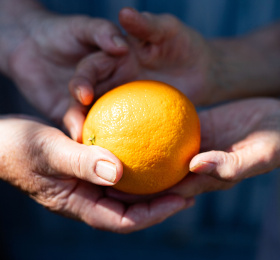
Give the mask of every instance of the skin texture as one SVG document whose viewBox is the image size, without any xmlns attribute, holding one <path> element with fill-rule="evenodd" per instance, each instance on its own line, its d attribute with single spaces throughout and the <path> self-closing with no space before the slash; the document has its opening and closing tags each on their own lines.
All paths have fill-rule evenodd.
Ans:
<svg viewBox="0 0 280 260">
<path fill-rule="evenodd" d="M 68 105 L 73 102 L 64 120 L 74 140 L 80 140 L 81 128 L 88 105 L 97 97 L 111 88 L 130 80 L 145 78 L 164 80 L 175 85 L 197 104 L 207 104 L 227 99 L 255 95 L 274 94 L 279 93 L 279 24 L 243 38 L 226 41 L 218 40 L 207 42 L 199 34 L 184 26 L 172 16 L 155 16 L 151 14 L 140 15 L 136 11 L 125 9 L 120 14 L 121 24 L 129 34 L 126 39 L 130 47 L 117 41 L 117 47 L 112 40 L 119 31 L 108 22 L 84 17 L 61 17 L 47 12 L 34 2 L 29 0 L 0 0 L 0 21 L 1 27 L 0 46 L 1 57 L 0 66 L 1 71 L 12 78 L 29 101 L 56 122 L 61 123 L 63 115 Z M 274 100 L 268 100 L 264 108 L 258 100 L 257 113 L 251 112 L 252 103 L 242 106 L 222 107 L 204 112 L 202 129 L 209 129 L 217 139 L 213 140 L 205 138 L 201 145 L 207 150 L 218 150 L 194 157 L 192 170 L 198 174 L 189 174 L 186 179 L 165 194 L 159 194 L 155 197 L 129 198 L 131 205 L 115 199 L 125 194 L 116 194 L 109 188 L 102 188 L 93 183 L 102 184 L 100 179 L 78 159 L 93 155 L 97 157 L 103 155 L 104 150 L 86 151 L 80 145 L 72 141 L 56 129 L 29 120 L 13 118 L 1 119 L 2 138 L 1 161 L 1 178 L 20 188 L 46 207 L 58 213 L 81 220 L 96 228 L 125 233 L 141 229 L 157 223 L 180 210 L 193 205 L 193 200 L 186 200 L 181 197 L 189 197 L 208 191 L 228 188 L 244 178 L 259 174 L 278 166 L 275 162 L 279 160 L 278 146 L 279 140 L 277 123 L 271 119 L 271 130 L 260 128 L 266 118 L 277 118 L 274 108 L 268 104 L 275 104 Z M 228 111 L 238 112 L 235 121 L 238 126 L 247 121 L 246 111 L 251 111 L 250 116 L 260 113 L 259 124 L 250 124 L 246 132 L 239 131 L 228 122 Z M 74 72 L 69 88 L 76 101 L 71 101 L 65 87 Z M 266 152 L 259 157 L 251 157 L 257 153 L 249 151 L 258 151 L 260 146 Z M 106 158 L 118 164 L 117 159 L 106 150 Z M 213 99 L 209 100 L 209 93 L 220 93 Z M 261 114 L 265 107 L 272 109 L 265 114 Z M 231 136 L 227 136 L 228 128 L 233 129 Z M 121 174 L 122 169 L 118 168 L 117 181 Z M 205 162 L 211 165 L 215 164 L 210 171 Z M 228 147 L 235 150 L 231 153 L 226 152 Z M 70 158 L 76 158 L 74 166 Z M 82 173 L 77 169 L 88 169 Z M 244 86 L 250 90 L 244 93 Z M 81 157 L 81 149 L 86 155 Z M 16 146 L 14 139 L 15 134 L 17 138 Z M 245 143 L 247 149 L 241 149 Z M 72 149 L 63 150 L 64 146 Z"/>
<path fill-rule="evenodd" d="M 265 98 L 261 99 L 251 99 L 235 102 L 199 113 L 202 124 L 202 150 L 204 151 L 193 158 L 190 164 L 191 172 L 197 173 L 186 177 L 184 181 L 172 190 L 187 197 L 207 191 L 227 189 L 244 179 L 267 173 L 280 166 L 279 162 L 280 154 L 280 112 L 280 101 L 276 99 Z"/>
<path fill-rule="evenodd" d="M 280 24 L 275 24 L 251 33 L 242 37 L 231 39 L 218 39 L 207 41 L 198 33 L 185 25 L 171 15 L 155 15 L 148 13 L 138 13 L 135 9 L 125 8 L 119 14 L 120 23 L 128 34 L 127 41 L 131 47 L 126 55 L 119 57 L 108 56 L 103 52 L 86 57 L 78 64 L 75 74 L 70 83 L 70 89 L 74 98 L 84 105 L 103 94 L 110 89 L 129 81 L 141 79 L 149 79 L 163 81 L 174 86 L 183 92 L 195 105 L 202 106 L 228 100 L 248 97 L 252 96 L 275 95 L 279 93 L 280 80 L 278 75 L 280 74 L 280 49 L 278 43 L 278 35 L 280 35 Z M 65 123 L 72 136 L 76 137 L 79 142 L 81 141 L 81 127 L 84 121 L 86 112 L 85 107 L 74 104 L 69 110 L 65 117 Z M 78 89 L 87 97 L 85 102 L 81 101 L 74 89 Z M 107 73 L 111 77 L 103 77 L 102 81 L 97 76 L 105 73 L 104 66 Z"/>
<path fill-rule="evenodd" d="M 116 183 L 121 176 L 122 166 L 119 160 L 106 150 L 96 146 L 90 147 L 79 144 L 71 140 L 56 128 L 49 127 L 37 122 L 22 118 L 8 118 L 1 118 L 0 129 L 2 134 L 0 140 L 3 147 L 0 151 L 1 165 L 1 178 L 24 191 L 43 206 L 54 212 L 82 221 L 95 228 L 122 233 L 127 233 L 148 227 L 158 223 L 178 211 L 193 205 L 194 199 L 186 200 L 178 195 L 163 195 L 144 202 L 127 205 L 107 195 L 103 186 L 109 186 L 114 184 L 103 180 L 95 172 L 97 160 L 103 160 L 110 161 L 116 165 L 117 169 Z M 17 136 L 17 142 L 14 141 L 14 136 Z"/>
<path fill-rule="evenodd" d="M 201 153 L 195 156 L 190 163 L 191 172 L 178 184 L 163 193 L 164 194 L 175 193 L 185 197 L 192 197 L 206 192 L 229 189 L 244 179 L 266 173 L 280 166 L 279 162 L 280 154 L 280 100 L 269 98 L 260 98 L 234 102 L 199 113 L 201 125 Z M 129 195 L 108 189 L 108 194 L 121 200 L 130 202 L 143 200 L 143 197 Z"/>
<path fill-rule="evenodd" d="M 11 21 L 11 18 L 4 19 L 2 26 L 6 32 L 17 36 L 12 35 L 15 40 L 11 40 L 3 34 L 0 41 L 5 46 L 9 46 L 8 50 L 7 58 L 2 61 L 2 69 L 16 84 L 27 100 L 49 118 L 60 124 L 70 102 L 70 96 L 67 87 L 69 81 L 75 70 L 76 65 L 82 57 L 96 52 L 102 50 L 111 55 L 121 55 L 127 52 L 127 46 L 118 28 L 111 23 L 101 19 L 94 19 L 84 16 L 61 16 L 50 13 L 39 6 L 34 7 L 32 1 L 25 1 L 30 2 L 31 8 L 27 11 L 18 11 L 21 15 L 19 20 Z M 18 17 L 18 12 L 10 14 Z M 5 7 L 5 0 L 1 5 Z M 79 97 L 79 90 L 75 91 Z"/>
<path fill-rule="evenodd" d="M 279 23 L 275 24 L 239 38 L 231 39 L 218 39 L 211 41 L 206 41 L 197 33 L 185 26 L 172 16 L 166 15 L 154 15 L 147 13 L 140 14 L 136 11 L 131 9 L 123 9 L 120 13 L 120 23 L 128 33 L 127 40 L 133 47 L 128 56 L 109 61 L 118 63 L 111 78 L 104 81 L 102 86 L 108 87 L 113 82 L 119 82 L 123 72 L 130 72 L 132 79 L 138 79 L 142 77 L 160 80 L 173 84 L 187 95 L 196 105 L 204 105 L 226 100 L 264 95 L 279 95 L 280 76 L 280 50 L 278 42 L 280 31 Z M 246 178 L 266 173 L 279 166 L 279 102 L 274 99 L 258 99 L 243 101 L 220 106 L 200 112 L 202 141 L 201 153 L 193 158 L 190 167 L 191 173 L 179 184 L 167 192 L 175 192 L 186 197 L 193 196 L 210 191 L 227 189 Z M 108 193 L 115 197 L 127 201 L 142 200 L 145 198 L 120 193 L 108 188 Z M 93 60 L 88 56 L 79 66 L 73 79 L 78 76 L 81 71 L 90 71 Z M 85 73 L 83 79 L 87 86 L 94 87 L 97 94 L 100 84 L 92 84 L 92 77 Z M 75 123 L 82 125 L 84 117 L 76 108 L 75 113 L 80 115 Z M 128 63 L 130 70 L 123 69 Z M 70 112 L 65 116 L 70 118 Z"/>
<path fill-rule="evenodd" d="M 96 147 L 91 149 L 75 142 L 66 136 L 59 130 L 38 122 L 33 118 L 19 118 L 12 115 L 0 119 L 1 136 L 0 163 L 0 178 L 19 188 L 45 207 L 59 214 L 83 221 L 92 227 L 122 233 L 126 233 L 145 228 L 160 222 L 169 216 L 182 209 L 193 205 L 193 199 L 187 200 L 177 195 L 162 196 L 142 203 L 134 203 L 127 205 L 106 195 L 105 189 L 99 185 L 108 186 L 115 184 L 122 177 L 122 166 L 119 160 L 107 150 Z M 100 51 L 104 51 L 113 57 L 124 55 L 128 49 L 127 44 L 117 28 L 108 21 L 81 16 L 60 16 L 48 12 L 35 2 L 30 0 L 0 0 L 0 52 L 1 56 L 0 70 L 15 82 L 22 93 L 30 102 L 50 119 L 58 124 L 62 123 L 63 116 L 71 101 L 67 86 L 79 60 L 86 55 L 99 55 Z M 111 163 L 111 171 L 115 168 L 115 176 L 110 182 L 103 178 L 109 172 L 96 166 L 99 160 Z M 80 100 L 84 101 L 83 94 L 75 90 Z M 100 80 L 107 74 L 97 73 Z M 101 67 L 105 72 L 107 67 Z"/>
</svg>

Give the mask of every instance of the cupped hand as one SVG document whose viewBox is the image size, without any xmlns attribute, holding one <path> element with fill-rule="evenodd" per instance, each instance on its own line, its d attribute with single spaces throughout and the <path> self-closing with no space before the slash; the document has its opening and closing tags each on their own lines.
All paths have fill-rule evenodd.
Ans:
<svg viewBox="0 0 280 260">
<path fill-rule="evenodd" d="M 83 57 L 102 50 L 110 55 L 117 56 L 122 55 L 127 52 L 128 47 L 118 28 L 108 21 L 101 19 L 95 19 L 84 16 L 59 16 L 37 8 L 34 12 L 29 11 L 28 16 L 24 21 L 25 27 L 23 28 L 17 43 L 14 43 L 14 49 L 9 56 L 9 69 L 7 73 L 13 80 L 24 95 L 31 103 L 49 118 L 60 124 L 70 102 L 70 96 L 68 88 L 68 84 L 75 70 L 77 64 Z M 84 97 L 78 89 L 76 89 L 76 94 L 81 100 Z"/>
<path fill-rule="evenodd" d="M 75 142 L 56 129 L 28 119 L 7 117 L 0 120 L 1 140 L 0 158 L 1 169 L 0 178 L 21 189 L 45 207 L 57 213 L 80 220 L 95 228 L 122 233 L 126 233 L 145 228 L 160 222 L 169 216 L 193 204 L 193 199 L 187 200 L 178 195 L 170 195 L 158 196 L 150 200 L 139 203 L 125 204 L 107 195 L 105 186 L 111 186 L 118 182 L 122 175 L 122 164 L 112 153 L 98 146 L 86 146 Z"/>
<path fill-rule="evenodd" d="M 186 197 L 190 196 L 194 196 L 204 192 L 227 189 L 244 179 L 267 173 L 280 166 L 280 100 L 269 98 L 263 98 L 261 99 L 251 99 L 235 102 L 204 111 L 200 113 L 200 117 L 202 137 L 202 152 L 194 157 L 190 164 L 191 173 L 180 183 L 170 190 Z"/>
</svg>

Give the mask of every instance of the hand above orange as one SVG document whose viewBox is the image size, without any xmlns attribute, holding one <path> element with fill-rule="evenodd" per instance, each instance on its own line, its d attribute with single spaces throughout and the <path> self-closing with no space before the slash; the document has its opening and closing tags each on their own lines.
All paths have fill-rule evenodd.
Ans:
<svg viewBox="0 0 280 260">
<path fill-rule="evenodd" d="M 119 17 L 122 27 L 127 31 L 128 35 L 126 39 L 129 44 L 129 50 L 126 55 L 118 56 L 114 56 L 101 52 L 85 57 L 78 65 L 74 75 L 69 85 L 70 91 L 75 98 L 82 106 L 76 103 L 71 107 L 65 118 L 65 123 L 70 132 L 71 136 L 80 142 L 82 133 L 82 126 L 85 119 L 85 114 L 84 107 L 90 104 L 93 100 L 98 98 L 109 90 L 125 83 L 137 80 L 155 80 L 167 83 L 177 88 L 189 98 L 195 105 L 208 104 L 217 100 L 221 92 L 216 89 L 218 85 L 216 81 L 218 77 L 213 77 L 214 72 L 212 47 L 203 38 L 200 34 L 186 26 L 174 17 L 170 15 L 154 15 L 145 13 L 141 14 L 134 10 L 129 8 L 125 8 L 120 13 Z M 211 94 L 215 91 L 215 95 Z"/>
</svg>

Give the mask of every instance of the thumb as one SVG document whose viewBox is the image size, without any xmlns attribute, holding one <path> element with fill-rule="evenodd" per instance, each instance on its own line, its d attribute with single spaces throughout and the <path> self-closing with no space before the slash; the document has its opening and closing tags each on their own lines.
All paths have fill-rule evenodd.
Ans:
<svg viewBox="0 0 280 260">
<path fill-rule="evenodd" d="M 86 46 L 91 45 L 99 50 L 99 48 L 113 55 L 122 55 L 128 51 L 128 45 L 126 41 L 122 35 L 120 30 L 112 23 L 104 19 L 93 19 L 89 17 L 83 16 L 77 16 L 79 17 L 69 18 L 73 20 L 68 24 L 72 25 L 72 31 L 73 35 L 78 41 Z"/>
<path fill-rule="evenodd" d="M 54 133 L 48 138 L 48 142 L 43 142 L 43 145 L 39 145 L 39 151 L 41 162 L 40 160 L 41 169 L 43 169 L 45 174 L 50 174 L 54 176 L 65 178 L 66 177 L 74 177 L 99 185 L 103 185 L 107 186 L 116 184 L 120 179 L 122 175 L 123 169 L 121 162 L 117 157 L 107 150 L 98 146 L 88 146 L 75 142 L 60 132 L 58 133 L 60 134 Z"/>
<path fill-rule="evenodd" d="M 212 151 L 199 154 L 193 158 L 190 164 L 190 171 L 199 174 L 203 174 L 212 176 L 218 179 L 234 182 L 240 181 L 243 179 L 255 176 L 264 173 L 268 172 L 274 169 L 273 159 L 274 155 L 274 147 L 264 147 L 267 145 L 259 143 L 255 143 L 237 150 L 229 152 L 217 151 Z"/>
</svg>

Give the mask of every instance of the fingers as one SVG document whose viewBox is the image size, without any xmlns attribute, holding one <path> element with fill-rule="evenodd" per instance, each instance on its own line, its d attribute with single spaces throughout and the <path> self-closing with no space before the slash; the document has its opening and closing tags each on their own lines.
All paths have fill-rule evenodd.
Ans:
<svg viewBox="0 0 280 260">
<path fill-rule="evenodd" d="M 108 187 L 105 191 L 106 195 L 117 200 L 130 204 L 137 202 L 141 202 L 153 199 L 154 198 L 159 196 L 159 193 L 146 195 L 138 195 L 126 193 L 115 189 L 112 187 Z"/>
<path fill-rule="evenodd" d="M 91 226 L 99 229 L 111 231 L 119 233 L 128 233 L 146 228 L 161 222 L 170 216 L 181 210 L 188 208 L 194 205 L 194 199 L 192 198 L 187 200 L 177 195 L 166 195 L 149 201 L 133 204 L 126 207 L 125 204 L 110 198 L 101 196 L 96 199 L 96 194 L 91 191 L 93 187 L 89 185 L 86 190 L 84 186 L 80 185 L 75 191 L 71 198 L 72 201 L 68 201 L 71 206 L 71 211 L 78 211 L 81 219 Z"/>
<path fill-rule="evenodd" d="M 84 106 L 73 100 L 70 105 L 65 115 L 64 114 L 63 122 L 70 135 L 73 140 L 79 143 L 82 143 L 82 135 L 83 125 L 86 117 L 87 111 L 87 107 Z"/>
<path fill-rule="evenodd" d="M 98 82 L 103 81 L 115 70 L 116 63 L 114 58 L 109 56 L 103 52 L 98 52 L 90 55 L 85 58 L 79 63 L 77 67 L 74 75 L 71 80 L 69 84 L 69 88 L 70 92 L 74 98 L 82 104 L 86 106 L 92 103 L 94 97 L 94 93 L 93 88 Z"/>
<path fill-rule="evenodd" d="M 246 100 L 238 101 L 215 107 L 211 109 L 205 110 L 199 113 L 201 125 L 201 151 L 218 150 L 223 150 L 245 138 L 251 133 L 261 129 L 259 128 L 265 129 L 273 123 L 264 121 L 268 119 L 270 121 L 271 116 L 279 111 L 279 102 L 273 99 L 260 98 L 256 99 L 255 98 Z M 279 119 L 272 118 L 273 121 L 279 122 Z M 265 125 L 260 125 L 263 121 Z"/>
<path fill-rule="evenodd" d="M 133 231 L 143 229 L 148 227 L 159 223 L 171 216 L 182 210 L 193 206 L 195 202 L 193 198 L 188 199 L 184 199 L 176 195 L 167 195 L 154 199 L 148 203 L 141 203 L 135 204 L 129 207 L 121 219 L 122 227 L 121 233 L 129 233 Z"/>
<path fill-rule="evenodd" d="M 106 149 L 96 146 L 88 146 L 80 144 L 70 139 L 59 131 L 51 128 L 45 128 L 38 137 L 33 139 L 34 162 L 35 161 L 39 170 L 42 175 L 54 176 L 58 177 L 67 178 L 75 177 L 95 184 L 108 186 L 113 185 L 119 181 L 122 175 L 123 169 L 120 160 L 114 155 Z"/>
<path fill-rule="evenodd" d="M 188 198 L 199 195 L 203 193 L 208 192 L 220 190 L 225 190 L 230 188 L 236 184 L 236 183 L 226 181 L 222 180 L 219 180 L 211 176 L 205 175 L 200 175 L 193 173 L 190 172 L 182 181 L 173 187 L 169 190 L 166 192 L 177 194 L 186 198 Z"/>
<path fill-rule="evenodd" d="M 215 150 L 199 154 L 193 158 L 190 164 L 190 170 L 198 174 L 204 174 L 228 181 L 239 181 L 246 178 L 269 172 L 278 166 L 280 146 L 279 117 L 279 102 L 272 99 L 250 99 L 252 100 L 234 102 L 230 104 L 214 108 L 200 113 L 202 138 L 202 150 Z M 216 149 L 221 151 L 215 151 Z"/>
<path fill-rule="evenodd" d="M 92 103 L 94 98 L 94 93 L 93 88 L 98 82 L 107 78 L 113 71 L 116 65 L 113 58 L 107 54 L 118 55 L 126 54 L 128 50 L 128 46 L 124 38 L 118 28 L 108 21 L 101 19 L 92 19 L 85 17 L 75 17 L 77 18 L 72 20 L 72 30 L 77 40 L 86 45 L 91 45 L 99 48 L 105 52 L 95 52 L 82 60 L 79 64 L 74 75 L 69 84 L 69 89 L 72 96 L 82 104 L 86 106 Z"/>
<path fill-rule="evenodd" d="M 119 15 L 119 19 L 122 26 L 129 34 L 140 40 L 147 41 L 153 43 L 160 43 L 164 39 L 169 37 L 174 34 L 180 23 L 176 18 L 170 15 L 160 15 L 156 16 L 146 12 L 141 14 L 135 10 L 131 8 L 125 8 L 120 11 Z"/>
<path fill-rule="evenodd" d="M 108 53 L 117 55 L 127 52 L 128 46 L 125 40 L 120 31 L 116 26 L 109 22 L 103 19 L 93 19 L 86 17 L 75 17 L 71 22 L 71 28 L 74 35 L 77 40 L 86 45 L 90 45 L 95 46 L 103 50 Z"/>
<path fill-rule="evenodd" d="M 277 167 L 276 160 L 279 149 L 277 143 L 257 139 L 248 140 L 240 143 L 232 148 L 231 152 L 217 151 L 212 151 L 199 154 L 193 158 L 190 164 L 190 170 L 198 174 L 209 175 L 219 179 L 234 182 L 260 174 L 268 172 Z"/>
</svg>

